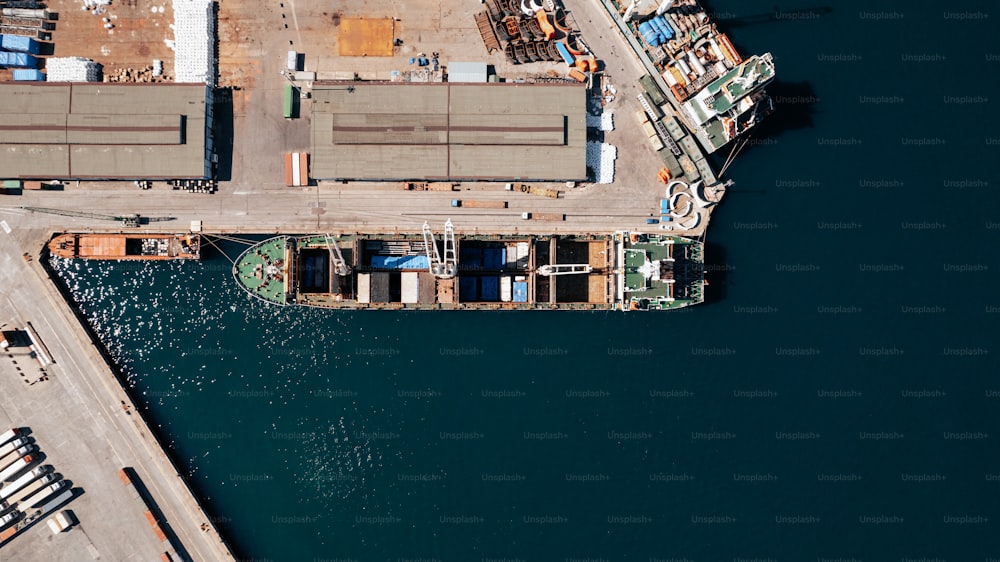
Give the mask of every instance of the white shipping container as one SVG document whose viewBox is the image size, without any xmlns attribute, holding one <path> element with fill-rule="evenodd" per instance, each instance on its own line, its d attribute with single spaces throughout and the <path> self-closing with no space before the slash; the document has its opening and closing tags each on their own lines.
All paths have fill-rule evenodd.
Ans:
<svg viewBox="0 0 1000 562">
<path fill-rule="evenodd" d="M 288 51 L 287 62 L 287 70 L 293 72 L 298 70 L 298 53 L 295 51 Z"/>
<path fill-rule="evenodd" d="M 357 302 L 363 304 L 369 304 L 371 301 L 371 274 L 367 273 L 358 273 L 358 281 Z"/>
<path fill-rule="evenodd" d="M 529 244 L 526 242 L 519 242 L 517 245 L 517 268 L 522 269 L 527 268 L 528 264 Z"/>
<path fill-rule="evenodd" d="M 500 280 L 501 281 L 500 288 L 500 298 L 502 302 L 510 302 L 512 299 L 512 282 L 511 278 L 507 276 L 503 276 Z"/>
<path fill-rule="evenodd" d="M 405 304 L 414 304 L 418 302 L 419 287 L 418 272 L 402 272 L 401 277 L 401 302 Z"/>
</svg>

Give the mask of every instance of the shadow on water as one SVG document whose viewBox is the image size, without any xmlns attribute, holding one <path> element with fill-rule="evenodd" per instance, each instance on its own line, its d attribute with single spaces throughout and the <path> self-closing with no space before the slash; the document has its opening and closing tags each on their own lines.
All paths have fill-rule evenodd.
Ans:
<svg viewBox="0 0 1000 562">
<path fill-rule="evenodd" d="M 218 160 L 215 166 L 216 179 L 220 181 L 230 181 L 232 176 L 232 168 L 234 129 L 233 92 L 232 88 L 218 88 L 214 94 L 214 114 L 213 141 L 216 155 Z"/>
<path fill-rule="evenodd" d="M 705 304 L 719 304 L 725 301 L 728 272 L 730 268 L 726 262 L 727 255 L 724 246 L 713 242 L 705 241 L 706 277 L 709 283 L 704 292 Z"/>
<path fill-rule="evenodd" d="M 780 22 L 786 23 L 804 20 L 813 20 L 833 12 L 833 6 L 817 6 L 786 11 L 775 5 L 770 12 L 739 16 L 725 17 L 729 14 L 714 12 L 711 8 L 711 2 L 701 2 L 710 15 L 714 13 L 716 21 L 723 30 L 733 29 Z"/>
<path fill-rule="evenodd" d="M 774 111 L 763 119 L 761 123 L 755 126 L 749 134 L 749 142 L 741 149 L 737 158 L 741 158 L 759 146 L 767 146 L 775 144 L 784 132 L 801 129 L 814 128 L 813 116 L 819 101 L 811 84 L 807 81 L 791 82 L 776 79 L 765 89 L 774 102 Z M 720 168 L 730 152 L 742 141 L 736 140 L 712 155 L 714 165 Z"/>
</svg>

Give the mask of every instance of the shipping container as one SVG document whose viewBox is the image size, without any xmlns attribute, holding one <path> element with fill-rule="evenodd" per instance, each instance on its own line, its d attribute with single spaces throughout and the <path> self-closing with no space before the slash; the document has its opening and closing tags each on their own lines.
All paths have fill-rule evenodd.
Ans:
<svg viewBox="0 0 1000 562">
<path fill-rule="evenodd" d="M 37 68 L 38 64 L 37 59 L 33 56 L 27 53 L 10 52 L 0 51 L 0 67 L 19 68 Z"/>
<path fill-rule="evenodd" d="M 371 274 L 367 273 L 359 273 L 357 276 L 357 299 L 359 303 L 366 304 L 371 303 Z"/>
<path fill-rule="evenodd" d="M 418 302 L 422 304 L 430 304 L 435 302 L 437 296 L 436 293 L 436 279 L 433 274 L 426 272 L 418 272 L 419 284 Z"/>
<path fill-rule="evenodd" d="M 532 215 L 533 220 L 548 221 L 565 221 L 565 215 L 556 213 L 536 213 Z"/>
<path fill-rule="evenodd" d="M 485 276 L 480 279 L 480 283 L 481 301 L 494 302 L 499 301 L 499 292 L 498 288 L 499 284 L 499 278 L 494 276 Z"/>
<path fill-rule="evenodd" d="M 403 272 L 401 275 L 401 302 L 407 304 L 415 304 L 419 302 L 419 280 L 418 273 L 414 271 L 412 272 Z"/>
<path fill-rule="evenodd" d="M 511 277 L 507 276 L 500 277 L 500 300 L 503 302 L 510 302 L 512 299 L 512 281 Z"/>
<path fill-rule="evenodd" d="M 16 81 L 46 81 L 46 74 L 36 69 L 15 69 L 13 72 L 13 79 Z"/>
<path fill-rule="evenodd" d="M 295 94 L 293 84 L 286 84 L 284 90 L 284 116 L 286 119 L 290 119 L 294 118 L 295 100 Z"/>
<path fill-rule="evenodd" d="M 466 247 L 462 246 L 459 251 L 459 264 L 465 268 L 470 269 L 481 269 L 483 266 L 483 249 L 478 247 Z"/>
<path fill-rule="evenodd" d="M 528 291 L 527 282 L 513 282 L 513 302 L 524 303 L 528 302 Z"/>
<path fill-rule="evenodd" d="M 287 56 L 287 62 L 286 66 L 288 71 L 294 72 L 299 70 L 298 63 L 298 52 L 289 50 Z"/>
<path fill-rule="evenodd" d="M 503 267 L 504 258 L 503 253 L 504 252 L 503 248 L 483 248 L 483 267 L 487 270 L 501 270 Z"/>
<path fill-rule="evenodd" d="M 285 167 L 286 185 L 291 186 L 303 186 L 308 185 L 308 153 L 285 153 Z"/>
<path fill-rule="evenodd" d="M 38 54 L 40 50 L 40 46 L 38 42 L 30 37 L 20 35 L 0 34 L 0 47 L 6 51 L 19 52 L 34 54 Z"/>
<path fill-rule="evenodd" d="M 478 301 L 478 278 L 471 276 L 459 276 L 459 300 L 463 302 L 474 301 Z"/>
<path fill-rule="evenodd" d="M 316 72 L 298 71 L 294 73 L 294 80 L 299 81 L 308 82 L 312 82 L 316 80 Z"/>
<path fill-rule="evenodd" d="M 517 242 L 516 265 L 518 269 L 526 269 L 528 265 L 529 251 L 529 243 L 525 242 Z"/>
<path fill-rule="evenodd" d="M 23 186 L 21 180 L 3 180 L 2 187 L 12 189 L 19 189 Z"/>
<path fill-rule="evenodd" d="M 51 15 L 48 9 L 15 8 L 3 8 L 0 12 L 5 16 L 9 16 L 40 19 L 47 20 Z"/>
</svg>

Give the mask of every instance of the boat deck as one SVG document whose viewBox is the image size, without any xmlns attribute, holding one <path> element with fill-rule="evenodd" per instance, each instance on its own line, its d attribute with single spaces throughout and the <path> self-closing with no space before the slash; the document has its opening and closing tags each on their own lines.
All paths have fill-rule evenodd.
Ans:
<svg viewBox="0 0 1000 562">
<path fill-rule="evenodd" d="M 286 304 L 287 285 L 283 267 L 286 256 L 286 237 L 277 237 L 265 241 L 248 249 L 245 253 L 238 258 L 234 267 L 234 273 L 242 285 L 250 292 L 263 300 L 276 304 Z"/>
</svg>

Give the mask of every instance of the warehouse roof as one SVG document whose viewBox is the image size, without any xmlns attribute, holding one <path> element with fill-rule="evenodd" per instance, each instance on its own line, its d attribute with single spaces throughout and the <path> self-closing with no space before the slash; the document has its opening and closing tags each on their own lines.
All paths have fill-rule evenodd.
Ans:
<svg viewBox="0 0 1000 562">
<path fill-rule="evenodd" d="M 311 176 L 318 179 L 404 180 L 505 180 L 509 179 L 553 181 L 586 180 L 586 93 L 583 85 L 563 83 L 527 84 L 497 83 L 479 84 L 318 82 L 313 87 Z"/>
<path fill-rule="evenodd" d="M 75 178 L 124 179 L 201 178 L 207 175 L 206 142 L 206 106 L 208 98 L 206 86 L 201 84 L 11 83 L 0 83 L 0 176 L 16 178 L 62 179 Z"/>
</svg>

